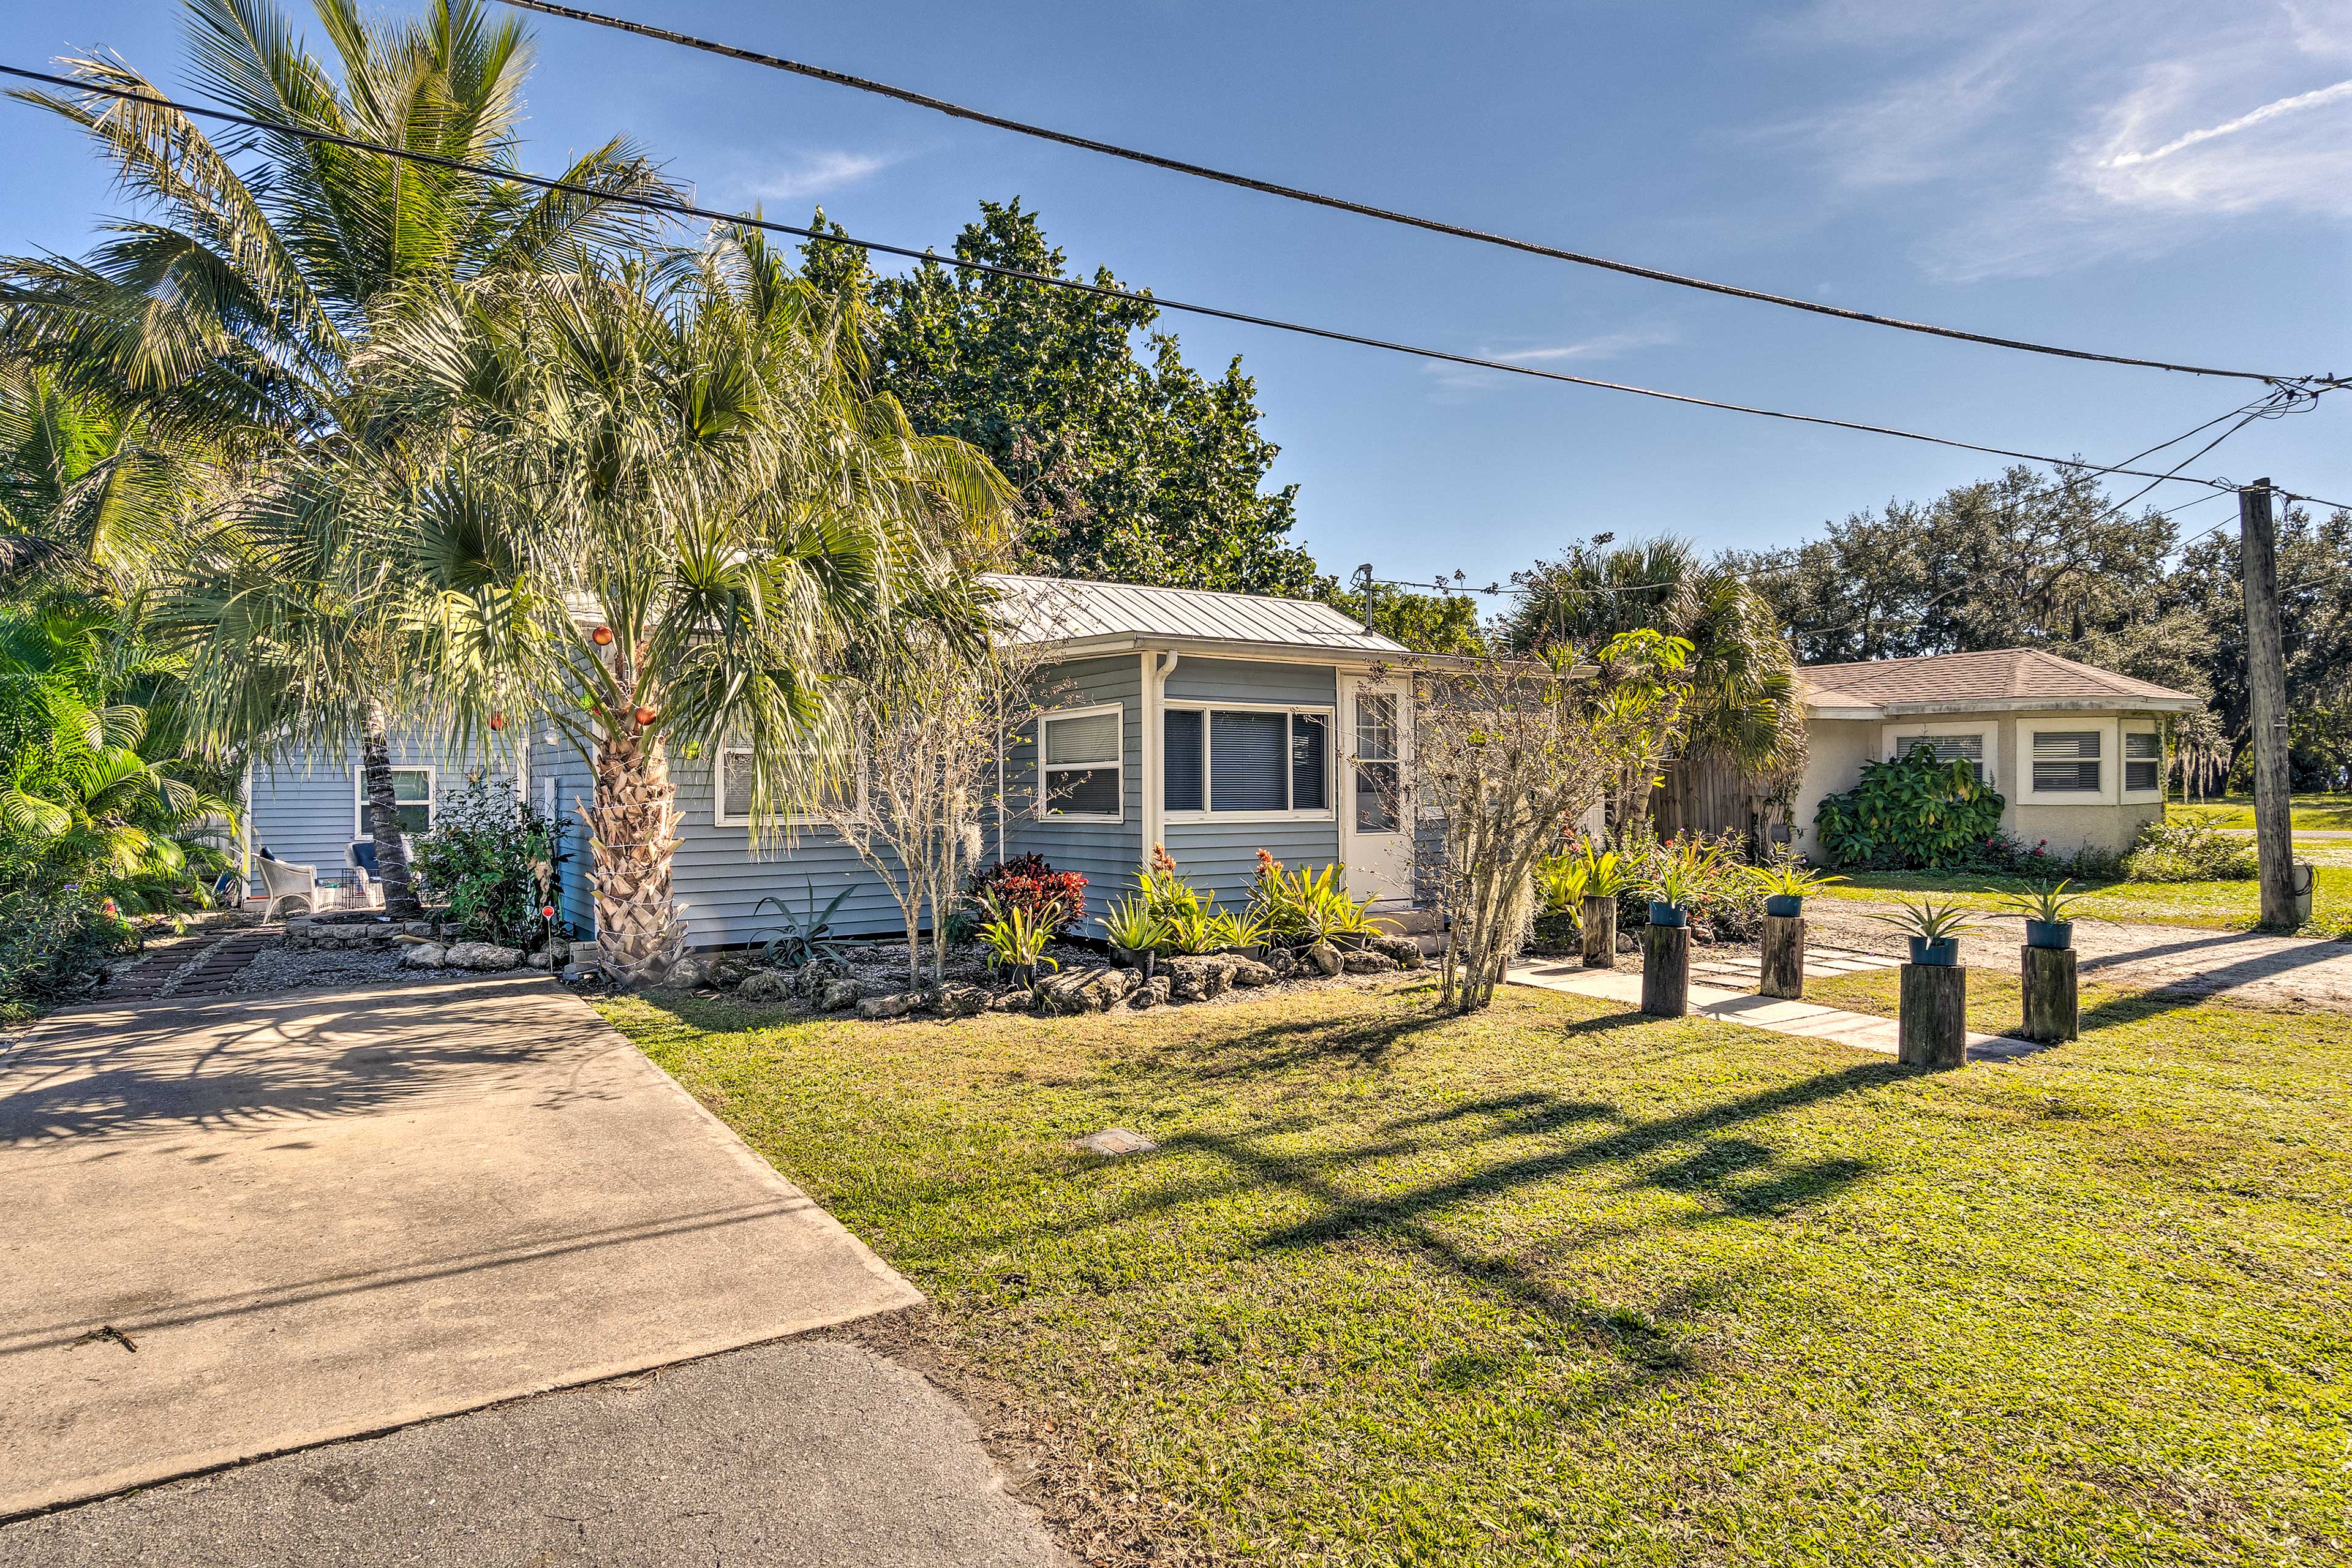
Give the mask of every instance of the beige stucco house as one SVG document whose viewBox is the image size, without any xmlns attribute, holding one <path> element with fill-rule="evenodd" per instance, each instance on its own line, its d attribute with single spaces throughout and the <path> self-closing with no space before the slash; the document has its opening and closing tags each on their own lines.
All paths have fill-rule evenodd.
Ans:
<svg viewBox="0 0 2352 1568">
<path fill-rule="evenodd" d="M 2029 648 L 1806 667 L 1800 671 L 1809 722 L 1810 762 L 1789 816 L 1800 848 L 1811 848 L 1811 825 L 1821 798 L 1853 788 L 1864 760 L 1894 758 L 1926 739 L 1942 759 L 1967 757 L 2005 798 L 2004 829 L 2029 846 L 2044 839 L 2056 854 L 2091 847 L 2126 849 L 2143 825 L 2162 816 L 2165 774 L 2162 726 L 2166 718 L 2202 708 L 2198 698 Z"/>
</svg>

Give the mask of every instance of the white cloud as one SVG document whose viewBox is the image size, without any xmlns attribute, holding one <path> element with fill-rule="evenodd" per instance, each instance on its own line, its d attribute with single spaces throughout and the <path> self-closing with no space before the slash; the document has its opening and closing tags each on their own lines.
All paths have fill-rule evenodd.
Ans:
<svg viewBox="0 0 2352 1568">
<path fill-rule="evenodd" d="M 2055 6 L 2040 0 L 1981 0 L 1967 5 L 1964 32 L 1937 8 L 1862 0 L 1826 0 L 1765 39 L 1775 47 L 1860 57 L 1859 79 L 1875 83 L 1853 100 L 1762 133 L 1765 140 L 1812 154 L 1835 202 L 1866 193 L 1875 205 L 1901 190 L 1933 191 L 1936 207 L 1916 252 L 1929 272 L 1954 280 L 2051 272 L 2115 256 L 2152 255 L 2255 215 L 2297 214 L 2332 221 L 2352 218 L 2352 88 L 2339 64 L 2352 56 L 2352 0 L 2294 0 L 2259 8 L 2210 6 L 2200 0 L 2151 0 L 2130 6 Z"/>
<path fill-rule="evenodd" d="M 780 166 L 769 166 L 740 182 L 749 195 L 761 201 L 793 201 L 824 195 L 857 183 L 901 161 L 904 154 L 856 153 L 825 150 L 793 153 Z"/>
<path fill-rule="evenodd" d="M 1477 357 L 1539 368 L 1609 361 L 1647 348 L 1675 342 L 1680 335 L 1670 327 L 1649 327 L 1616 331 L 1561 343 L 1520 348 L 1477 351 Z M 1424 361 L 1422 367 L 1435 382 L 1445 401 L 1458 401 L 1471 393 L 1495 389 L 1511 379 L 1507 373 L 1477 366 Z"/>
</svg>

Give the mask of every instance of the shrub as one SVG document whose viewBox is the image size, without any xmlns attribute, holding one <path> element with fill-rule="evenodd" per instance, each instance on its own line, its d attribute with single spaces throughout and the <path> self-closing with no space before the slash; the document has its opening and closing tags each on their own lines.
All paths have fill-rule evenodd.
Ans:
<svg viewBox="0 0 2352 1568">
<path fill-rule="evenodd" d="M 511 947 L 536 948 L 558 932 L 555 918 L 546 912 L 554 907 L 561 866 L 570 858 L 562 847 L 564 826 L 561 819 L 517 797 L 510 785 L 477 773 L 461 787 L 445 791 L 432 829 L 415 841 L 411 852 L 412 870 L 429 899 L 447 904 L 450 914 L 470 934 Z"/>
<path fill-rule="evenodd" d="M 1853 790 L 1823 798 L 1813 819 L 1817 841 L 1829 861 L 1841 868 L 1875 869 L 1947 869 L 1979 866 L 2000 857 L 2003 797 L 1984 784 L 1968 761 L 1937 762 L 1932 745 L 1923 743 L 1893 761 L 1864 763 L 1862 780 Z"/>
<path fill-rule="evenodd" d="M 34 1005 L 58 1002 L 89 993 L 102 978 L 114 959 L 138 949 L 139 939 L 128 921 L 109 909 L 112 901 L 93 887 L 73 887 L 58 889 L 19 889 L 0 897 L 0 1018 L 23 1017 Z"/>
<path fill-rule="evenodd" d="M 1055 934 L 1067 934 L 1084 916 L 1087 878 L 1075 871 L 1055 871 L 1041 854 L 1030 853 L 994 864 L 974 873 L 966 883 L 965 894 L 972 903 L 984 909 L 992 904 L 1000 910 L 1017 909 Z"/>
<path fill-rule="evenodd" d="M 2124 874 L 2133 882 L 2170 882 L 2248 879 L 2259 874 L 2259 856 L 2252 841 L 2226 835 L 2205 824 L 2153 822 L 2144 826 L 2123 862 Z"/>
</svg>

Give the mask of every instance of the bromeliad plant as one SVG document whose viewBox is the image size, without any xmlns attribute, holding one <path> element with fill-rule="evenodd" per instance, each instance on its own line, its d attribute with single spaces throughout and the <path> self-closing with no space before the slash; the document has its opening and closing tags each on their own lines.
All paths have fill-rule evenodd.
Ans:
<svg viewBox="0 0 2352 1568">
<path fill-rule="evenodd" d="M 1161 945 L 1169 936 L 1166 923 L 1152 911 L 1148 901 L 1139 894 L 1131 894 L 1116 901 L 1102 920 L 1106 939 L 1112 946 L 1136 953 L 1150 952 Z"/>
<path fill-rule="evenodd" d="M 1257 947 L 1266 939 L 1263 924 L 1254 913 L 1217 909 L 1209 918 L 1207 934 L 1216 949 L 1243 949 Z"/>
<path fill-rule="evenodd" d="M 1585 854 L 1572 850 L 1549 856 L 1538 863 L 1535 875 L 1538 899 L 1538 913 L 1546 917 L 1576 912 L 1589 891 L 1591 877 L 1591 861 Z"/>
<path fill-rule="evenodd" d="M 979 928 L 978 940 L 997 965 L 1017 972 L 1033 972 L 1041 963 L 1049 969 L 1059 969 L 1058 962 L 1045 954 L 1045 949 L 1055 934 L 1051 921 L 1021 906 L 1002 904 L 991 900 L 984 906 L 987 917 Z"/>
<path fill-rule="evenodd" d="M 1719 885 L 1724 873 L 1723 857 L 1717 847 L 1686 839 L 1676 846 L 1654 865 L 1639 885 L 1653 901 L 1686 911 L 1697 909 L 1705 898 Z"/>
<path fill-rule="evenodd" d="M 1792 855 L 1784 855 L 1765 865 L 1751 868 L 1747 874 L 1759 890 L 1768 897 L 1801 899 L 1846 881 L 1844 878 L 1817 870 L 1805 865 Z"/>
</svg>

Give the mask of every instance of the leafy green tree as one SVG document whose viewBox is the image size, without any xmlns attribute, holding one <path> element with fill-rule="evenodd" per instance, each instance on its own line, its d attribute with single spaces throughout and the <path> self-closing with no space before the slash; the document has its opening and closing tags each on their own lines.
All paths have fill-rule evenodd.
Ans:
<svg viewBox="0 0 2352 1568">
<path fill-rule="evenodd" d="M 187 115 L 95 92 L 18 92 L 86 132 L 135 211 L 110 223 L 114 237 L 85 258 L 17 258 L 0 265 L 0 327 L 12 349 L 67 394 L 111 411 L 157 447 L 217 454 L 236 486 L 216 500 L 228 526 L 205 535 L 191 564 L 206 589 L 181 602 L 218 613 L 211 629 L 181 625 L 205 649 L 194 673 L 218 743 L 269 752 L 358 741 L 388 906 L 413 908 L 389 769 L 388 732 L 400 710 L 431 695 L 409 680 L 387 613 L 353 596 L 372 577 L 340 544 L 282 524 L 347 515 L 330 493 L 346 480 L 369 492 L 394 489 L 417 433 L 371 402 L 377 336 L 442 288 L 575 265 L 581 255 L 646 234 L 645 217 L 608 198 L 668 189 L 626 142 L 615 140 L 576 159 L 561 176 L 594 195 L 548 192 L 276 132 L 241 131 L 216 143 Z M 420 19 L 365 18 L 352 0 L 314 0 L 333 64 L 316 58 L 271 0 L 184 0 L 194 91 L 239 114 L 496 167 L 513 166 L 530 52 L 527 32 L 477 0 L 435 0 Z M 96 53 L 59 61 L 61 70 L 96 88 L 166 97 L 118 56 Z M 256 650 L 234 639 L 256 628 L 278 639 Z M 332 656 L 317 669 L 289 669 L 311 653 Z M 239 592 L 263 591 L 272 603 L 239 605 Z M 294 623 L 306 604 L 321 614 L 308 629 Z"/>
<path fill-rule="evenodd" d="M 876 277 L 851 247 L 812 241 L 803 253 L 808 280 L 835 297 L 873 301 L 878 328 L 873 352 L 874 387 L 896 397 L 916 431 L 958 437 L 983 452 L 1014 486 L 1031 520 L 1028 565 L 1050 574 L 1305 596 L 1315 587 L 1315 564 L 1303 547 L 1291 543 L 1296 487 L 1265 488 L 1277 448 L 1260 433 L 1255 385 L 1235 359 L 1213 380 L 1185 364 L 1175 335 L 1152 331 L 1157 307 L 926 262 L 904 277 Z M 988 204 L 956 240 L 957 257 L 1053 277 L 1070 276 L 1063 252 L 1048 245 L 1036 216 L 1015 203 Z M 1097 269 L 1093 281 L 1117 286 L 1108 269 Z"/>
<path fill-rule="evenodd" d="M 1723 563 L 1702 558 L 1687 542 L 1668 537 L 1617 546 L 1606 533 L 1514 576 L 1521 594 L 1500 627 L 1504 645 L 1514 653 L 1533 654 L 1555 647 L 1598 647 L 1621 633 L 1649 628 L 1691 645 L 1680 672 L 1684 755 L 1716 756 L 1749 773 L 1792 782 L 1806 758 L 1803 710 L 1795 688 L 1790 647 L 1770 605 Z"/>
</svg>

